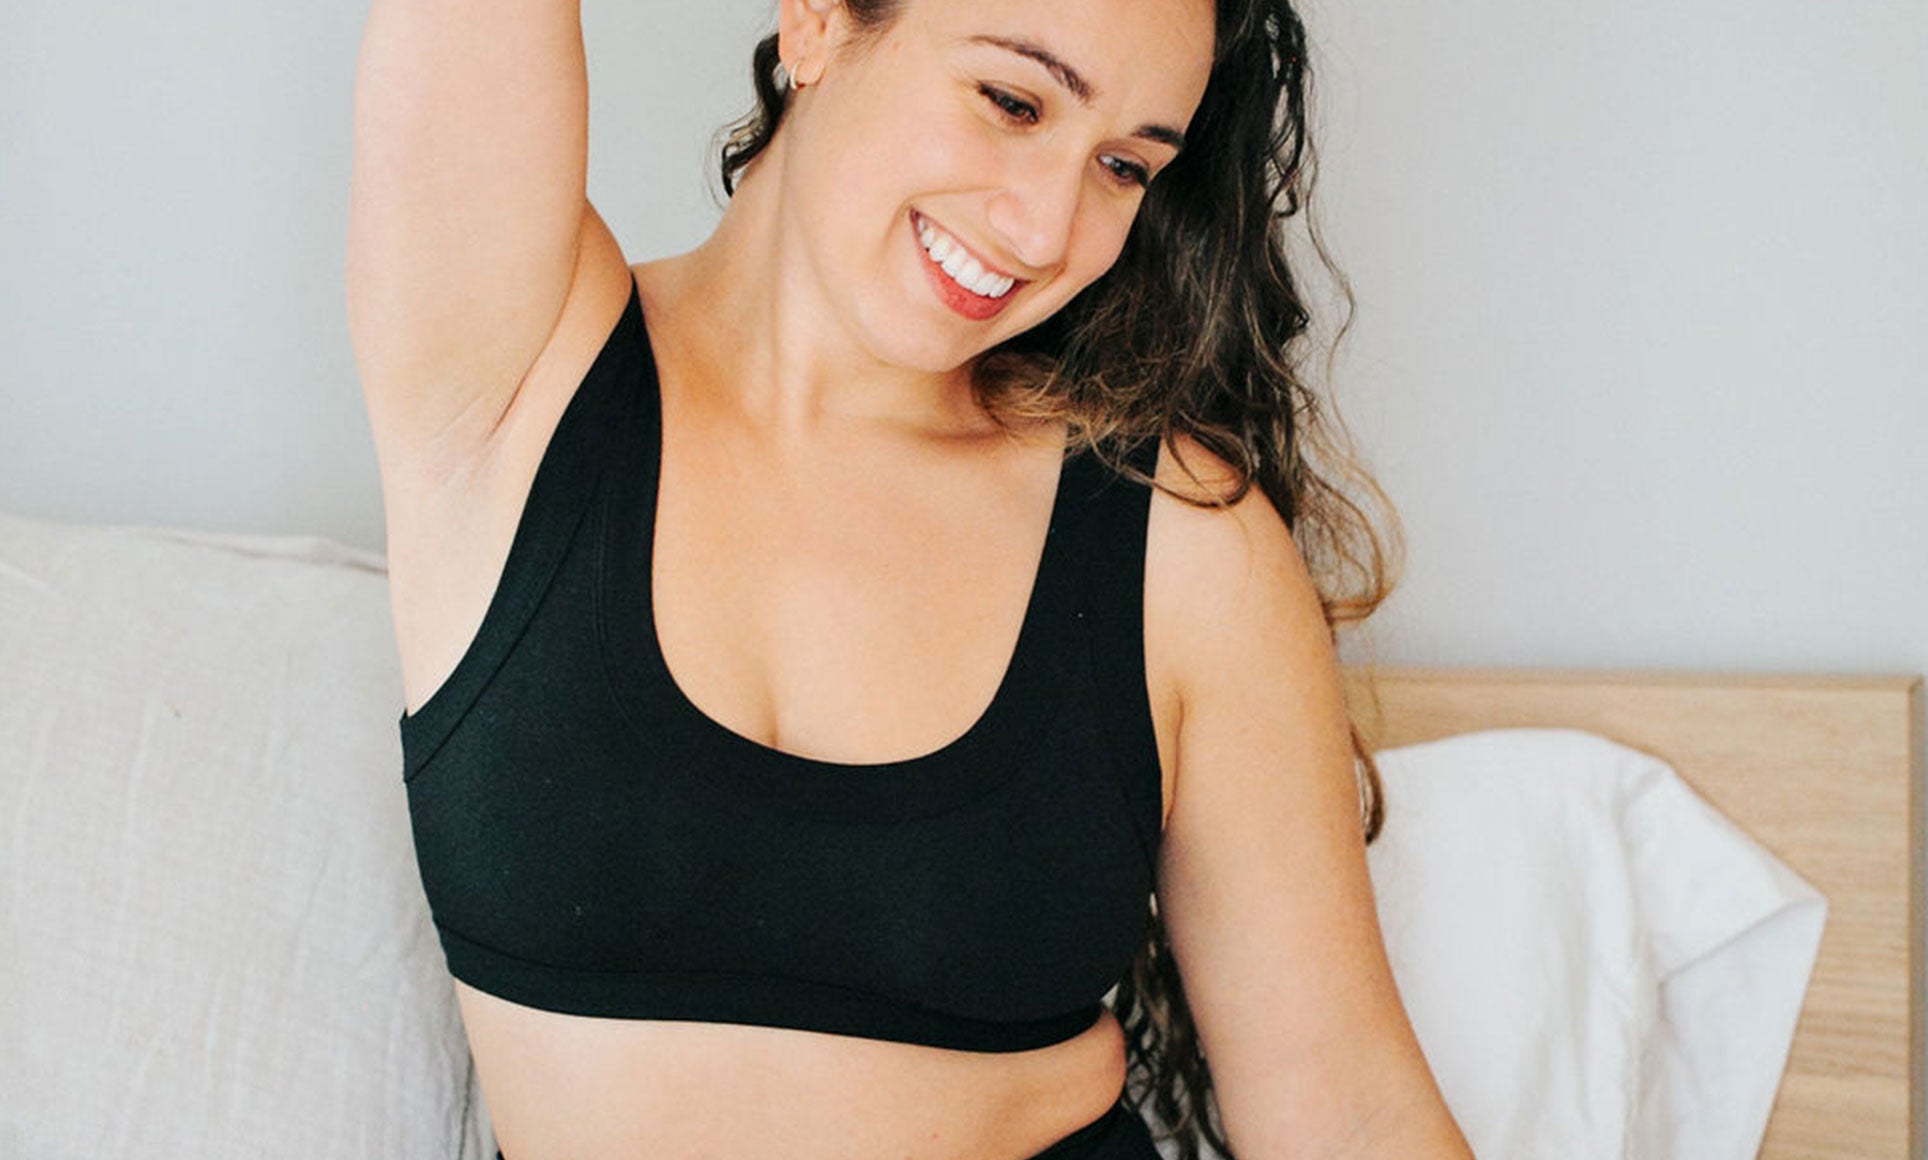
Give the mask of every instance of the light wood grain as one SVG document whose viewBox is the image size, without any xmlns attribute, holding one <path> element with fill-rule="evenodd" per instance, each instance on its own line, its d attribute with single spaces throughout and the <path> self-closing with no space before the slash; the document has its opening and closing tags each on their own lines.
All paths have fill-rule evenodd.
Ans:
<svg viewBox="0 0 1928 1160">
<path fill-rule="evenodd" d="M 1507 727 L 1568 727 L 1588 730 L 1666 760 L 1685 781 L 1828 898 L 1830 913 L 1760 1157 L 1774 1160 L 1909 1160 L 1921 1154 L 1923 1031 L 1914 996 L 1921 993 L 1923 781 L 1923 684 L 1920 676 L 1779 675 L 1528 669 L 1353 668 L 1345 673 L 1355 717 L 1375 748 L 1397 746 L 1480 729 Z"/>
</svg>

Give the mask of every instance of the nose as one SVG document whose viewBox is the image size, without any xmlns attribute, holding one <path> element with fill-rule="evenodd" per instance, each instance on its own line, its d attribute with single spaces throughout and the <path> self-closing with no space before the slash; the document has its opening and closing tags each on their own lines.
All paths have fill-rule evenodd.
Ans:
<svg viewBox="0 0 1928 1160">
<path fill-rule="evenodd" d="M 1058 264 L 1065 258 L 1082 188 L 1081 175 L 1075 167 L 1058 163 L 1028 166 L 1023 173 L 1016 173 L 990 200 L 986 207 L 987 224 L 1031 272 L 1041 271 Z"/>
</svg>

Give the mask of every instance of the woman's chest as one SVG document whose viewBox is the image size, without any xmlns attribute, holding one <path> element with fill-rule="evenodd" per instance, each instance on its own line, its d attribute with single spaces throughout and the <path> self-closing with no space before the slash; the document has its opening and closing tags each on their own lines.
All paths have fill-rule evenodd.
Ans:
<svg viewBox="0 0 1928 1160">
<path fill-rule="evenodd" d="M 1019 646 L 1046 532 L 1040 520 L 1004 520 L 941 503 L 896 499 L 870 504 L 848 484 L 833 484 L 812 495 L 809 487 L 707 489 L 687 479 L 666 489 L 658 505 L 649 574 L 614 595 L 618 614 L 650 618 L 656 646 L 681 692 L 718 723 L 769 748 L 828 761 L 873 764 L 931 753 L 965 732 L 992 700 Z"/>
</svg>

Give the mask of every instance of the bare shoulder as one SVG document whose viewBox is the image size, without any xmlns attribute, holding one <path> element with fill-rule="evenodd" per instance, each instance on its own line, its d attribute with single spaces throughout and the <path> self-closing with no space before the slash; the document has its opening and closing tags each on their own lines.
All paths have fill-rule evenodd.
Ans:
<svg viewBox="0 0 1928 1160">
<path fill-rule="evenodd" d="M 1239 476 L 1233 467 L 1193 438 L 1181 435 L 1160 450 L 1147 537 L 1147 627 L 1178 630 L 1188 637 L 1238 639 L 1254 627 L 1240 614 L 1294 617 L 1299 628 L 1316 627 L 1323 635 L 1325 624 L 1314 584 L 1282 515 L 1256 482 L 1234 501 Z"/>
<path fill-rule="evenodd" d="M 1184 722 L 1202 720 L 1201 705 L 1229 706 L 1260 690 L 1323 682 L 1333 664 L 1330 633 L 1314 581 L 1279 510 L 1256 483 L 1233 502 L 1224 502 L 1236 491 L 1237 471 L 1194 439 L 1180 435 L 1160 452 L 1147 532 L 1144 625 L 1148 684 L 1168 783 L 1174 778 L 1177 741 Z"/>
</svg>

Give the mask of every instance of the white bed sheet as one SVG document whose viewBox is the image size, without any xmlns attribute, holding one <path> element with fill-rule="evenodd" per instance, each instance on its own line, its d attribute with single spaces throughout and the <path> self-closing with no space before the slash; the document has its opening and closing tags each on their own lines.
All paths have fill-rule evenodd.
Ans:
<svg viewBox="0 0 1928 1160">
<path fill-rule="evenodd" d="M 1749 1160 L 1756 1157 L 1818 947 L 1827 904 L 1817 891 L 1694 792 L 1666 762 L 1590 733 L 1560 728 L 1480 731 L 1379 753 L 1389 806 L 1387 825 L 1368 853 L 1382 929 L 1407 1011 L 1449 1105 L 1481 1160 L 1628 1158 L 1632 1160 Z"/>
</svg>

